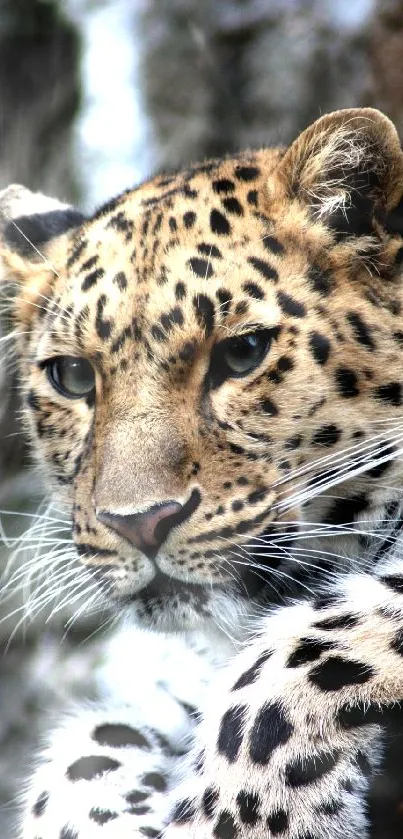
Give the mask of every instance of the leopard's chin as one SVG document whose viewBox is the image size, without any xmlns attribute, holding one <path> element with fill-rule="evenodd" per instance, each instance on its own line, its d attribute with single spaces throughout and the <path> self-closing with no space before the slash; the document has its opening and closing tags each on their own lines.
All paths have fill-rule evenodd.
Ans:
<svg viewBox="0 0 403 839">
<path fill-rule="evenodd" d="M 215 625 L 222 629 L 224 623 L 230 633 L 237 635 L 238 630 L 237 623 L 239 616 L 247 614 L 251 598 L 257 597 L 264 588 L 261 578 L 257 579 L 255 575 L 251 576 L 251 586 L 246 586 L 246 580 L 206 585 L 201 583 L 184 582 L 165 574 L 158 570 L 153 579 L 141 589 L 131 593 L 113 588 L 109 588 L 109 596 L 114 608 L 124 619 L 141 627 L 161 632 L 186 632 L 208 628 Z"/>
</svg>

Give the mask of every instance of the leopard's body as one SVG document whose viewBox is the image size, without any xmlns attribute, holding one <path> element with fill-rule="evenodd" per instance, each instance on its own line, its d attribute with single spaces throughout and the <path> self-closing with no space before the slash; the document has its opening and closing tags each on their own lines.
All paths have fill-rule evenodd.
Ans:
<svg viewBox="0 0 403 839">
<path fill-rule="evenodd" d="M 314 123 L 288 150 L 268 149 L 203 164 L 175 175 L 159 177 L 109 202 L 90 219 L 14 186 L 1 195 L 3 276 L 16 288 L 13 312 L 27 418 L 38 455 L 71 516 L 74 542 L 91 584 L 95 579 L 116 605 L 147 628 L 206 633 L 211 651 L 198 657 L 229 662 L 217 675 L 212 667 L 204 717 L 173 808 L 166 793 L 182 760 L 184 718 L 168 739 L 155 733 L 152 704 L 141 699 L 143 684 L 135 683 L 131 707 L 82 712 L 59 733 L 34 783 L 24 829 L 26 839 L 155 836 L 165 825 L 169 839 L 177 833 L 220 839 L 268 836 L 301 839 L 365 836 L 365 791 L 379 754 L 379 724 L 387 710 L 403 699 L 403 568 L 399 559 L 402 495 L 401 441 L 402 437 L 403 241 L 395 218 L 403 190 L 403 155 L 394 129 L 386 118 L 370 110 L 338 112 Z M 171 685 L 158 706 L 162 719 L 183 714 L 188 700 Z M 302 600 L 268 615 L 267 606 L 282 603 L 288 594 Z"/>
</svg>

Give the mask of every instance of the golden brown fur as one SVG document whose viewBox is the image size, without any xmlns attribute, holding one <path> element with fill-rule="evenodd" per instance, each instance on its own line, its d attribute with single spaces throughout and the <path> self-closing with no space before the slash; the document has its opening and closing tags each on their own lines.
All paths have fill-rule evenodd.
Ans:
<svg viewBox="0 0 403 839">
<path fill-rule="evenodd" d="M 166 538 L 155 564 L 171 580 L 195 584 L 232 583 L 238 548 L 271 529 L 306 516 L 292 492 L 313 477 L 314 467 L 296 479 L 294 471 L 373 436 L 385 421 L 401 416 L 402 237 L 384 227 L 387 214 L 397 205 L 403 190 L 403 160 L 396 133 L 387 118 L 369 109 L 341 112 L 321 118 L 288 149 L 266 149 L 200 165 L 178 174 L 157 178 L 119 197 L 90 218 L 38 247 L 42 255 L 8 243 L 6 230 L 2 252 L 5 275 L 18 285 L 14 310 L 23 388 L 36 447 L 73 513 L 73 533 L 85 563 L 102 568 L 114 597 L 135 599 L 152 581 L 155 566 L 126 539 L 99 519 L 99 512 L 121 516 L 135 515 L 169 500 L 185 505 L 194 491 L 201 495 L 196 510 Z M 229 377 L 214 388 L 209 379 L 213 348 L 232 337 L 255 331 L 257 325 L 274 333 L 267 354 L 249 376 Z M 86 357 L 96 374 L 96 408 L 84 399 L 68 400 L 53 389 L 43 369 L 46 361 L 59 356 Z M 209 613 L 209 597 L 193 609 L 183 596 L 181 622 L 190 626 Z M 375 479 L 365 481 L 368 517 L 384 497 Z M 327 503 L 308 513 L 313 520 L 328 520 L 332 496 Z M 337 490 L 340 496 L 363 492 L 359 481 Z M 155 591 L 150 597 L 157 612 L 169 610 L 169 596 L 158 606 Z M 3 199 L 4 214 L 18 221 L 25 211 L 14 212 Z M 391 469 L 389 485 L 397 479 Z"/>
</svg>

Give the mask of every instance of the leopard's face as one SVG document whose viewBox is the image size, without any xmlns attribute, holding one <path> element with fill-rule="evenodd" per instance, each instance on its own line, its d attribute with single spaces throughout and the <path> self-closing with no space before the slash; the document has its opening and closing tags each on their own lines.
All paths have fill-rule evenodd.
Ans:
<svg viewBox="0 0 403 839">
<path fill-rule="evenodd" d="M 402 399 L 401 346 L 403 330 L 400 281 L 401 237 L 386 232 L 376 207 L 396 204 L 403 187 L 395 175 L 392 187 L 368 182 L 369 197 L 360 206 L 358 222 L 351 193 L 338 219 L 316 211 L 297 182 L 295 148 L 287 151 L 271 150 L 208 164 L 166 179 L 159 178 L 123 196 L 46 246 L 46 264 L 30 263 L 30 290 L 19 296 L 16 317 L 25 328 L 19 342 L 23 383 L 34 441 L 72 514 L 73 539 L 80 557 L 117 603 L 128 605 L 143 622 L 163 627 L 192 627 L 258 595 L 289 554 L 280 541 L 304 519 L 303 500 L 315 480 L 323 480 L 324 469 L 312 465 L 326 457 L 328 476 L 337 466 L 337 453 L 372 437 L 377 423 L 400 418 Z M 336 521 L 346 490 L 340 503 L 331 492 L 319 505 L 322 520 Z M 27 260 L 13 248 L 8 253 L 8 267 L 21 271 Z M 359 491 L 364 500 L 377 489 L 375 472 Z M 307 136 L 299 141 L 307 158 Z M 292 170 L 293 186 L 284 176 Z"/>
</svg>

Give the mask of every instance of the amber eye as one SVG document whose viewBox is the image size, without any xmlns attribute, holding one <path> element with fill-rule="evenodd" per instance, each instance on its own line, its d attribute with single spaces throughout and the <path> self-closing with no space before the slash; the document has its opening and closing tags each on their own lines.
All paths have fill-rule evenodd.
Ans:
<svg viewBox="0 0 403 839">
<path fill-rule="evenodd" d="M 60 356 L 47 361 L 43 366 L 53 387 L 61 394 L 67 398 L 74 399 L 89 397 L 94 394 L 95 386 L 95 374 L 92 365 L 84 358 L 69 356 Z"/>
<path fill-rule="evenodd" d="M 261 329 L 217 343 L 213 351 L 210 366 L 210 381 L 212 387 L 217 387 L 228 378 L 245 376 L 261 363 L 269 349 L 274 333 L 274 329 Z"/>
</svg>

